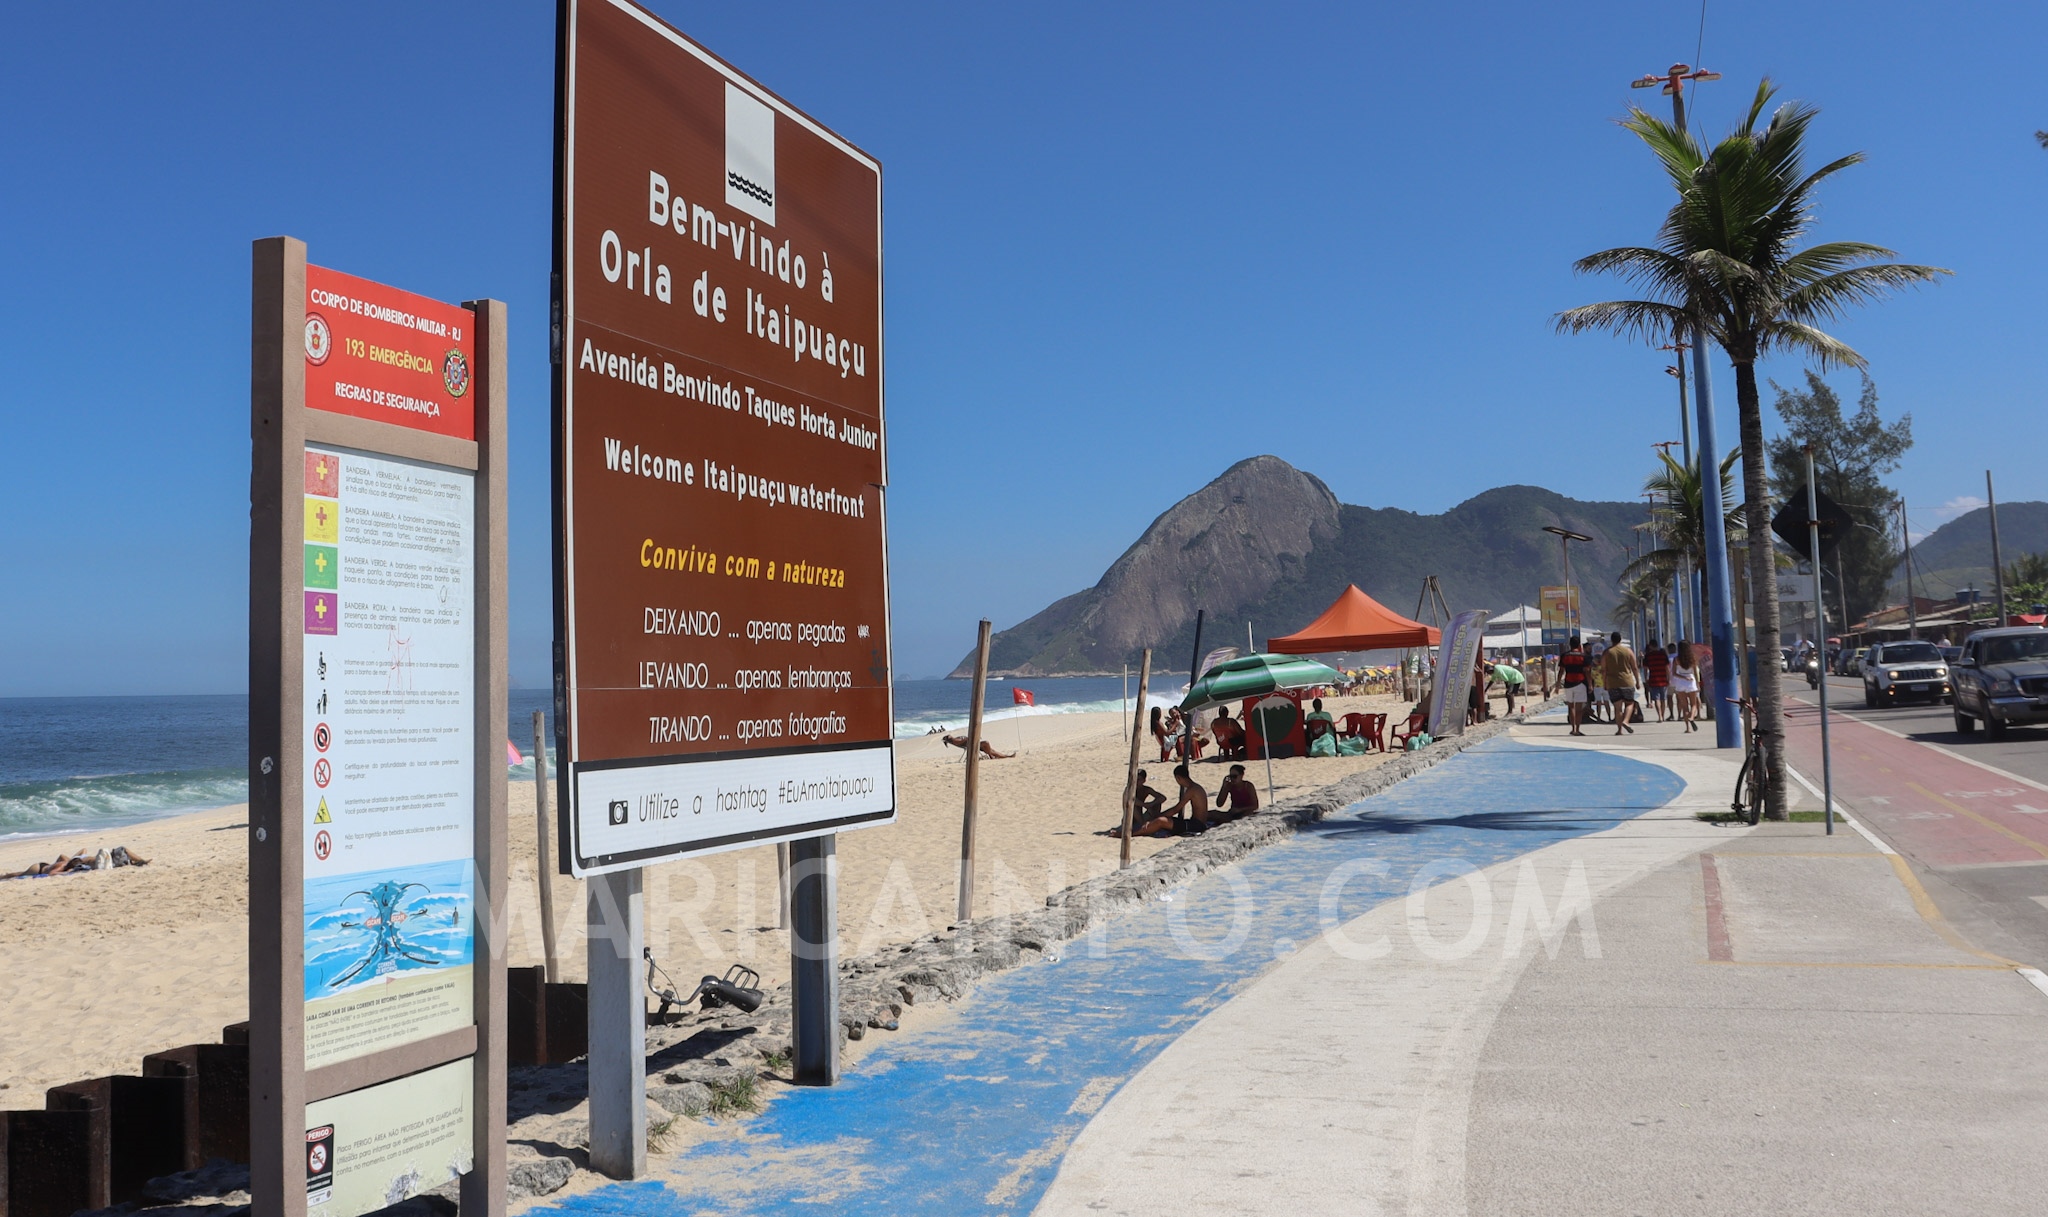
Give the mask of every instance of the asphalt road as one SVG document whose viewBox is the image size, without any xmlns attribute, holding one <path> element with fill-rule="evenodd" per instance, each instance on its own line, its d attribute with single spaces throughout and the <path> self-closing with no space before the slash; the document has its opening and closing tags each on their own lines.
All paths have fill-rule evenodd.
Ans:
<svg viewBox="0 0 2048 1217">
<path fill-rule="evenodd" d="M 1951 706 L 1935 703 L 1864 709 L 1861 678 L 1829 679 L 1831 749 L 1835 796 L 1841 805 L 1908 860 L 1941 911 L 1977 948 L 2048 970 L 2048 727 L 2012 728 L 1996 743 L 1980 731 L 1965 736 L 1954 731 Z M 1792 765 L 1818 786 L 1821 780 L 1817 695 L 1797 674 L 1787 674 L 1794 707 L 1788 714 Z"/>
<path fill-rule="evenodd" d="M 2009 728 L 2003 741 L 1991 741 L 1981 729 L 1967 736 L 1954 732 L 1952 708 L 1945 704 L 1912 703 L 1873 710 L 1864 710 L 1862 679 L 1836 677 L 1829 680 L 1830 710 L 1901 733 L 1912 739 L 1953 749 L 1962 755 L 2048 785 L 2048 726 Z M 1819 694 L 1807 687 L 1801 675 L 1788 674 L 1792 694 L 1812 702 Z"/>
</svg>

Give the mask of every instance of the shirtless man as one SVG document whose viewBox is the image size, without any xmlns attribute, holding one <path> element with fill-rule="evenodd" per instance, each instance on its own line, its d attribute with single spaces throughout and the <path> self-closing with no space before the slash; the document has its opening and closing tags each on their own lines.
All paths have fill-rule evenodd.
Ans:
<svg viewBox="0 0 2048 1217">
<path fill-rule="evenodd" d="M 1180 798 L 1167 814 L 1178 818 L 1185 812 L 1201 827 L 1206 828 L 1212 822 L 1207 792 L 1190 778 L 1188 764 L 1182 763 L 1175 767 L 1173 775 L 1180 788 Z"/>
<path fill-rule="evenodd" d="M 1165 793 L 1149 786 L 1146 771 L 1142 769 L 1136 772 L 1137 781 L 1131 818 L 1133 836 L 1173 836 L 1174 820 L 1164 812 Z M 1121 824 L 1112 827 L 1108 835 L 1116 837 L 1121 835 Z"/>
</svg>

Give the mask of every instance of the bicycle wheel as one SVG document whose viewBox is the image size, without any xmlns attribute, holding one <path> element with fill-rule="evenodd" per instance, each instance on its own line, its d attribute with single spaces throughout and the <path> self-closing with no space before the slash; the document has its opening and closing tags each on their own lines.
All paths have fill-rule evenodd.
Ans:
<svg viewBox="0 0 2048 1217">
<path fill-rule="evenodd" d="M 1760 823 L 1765 799 L 1765 783 L 1760 753 L 1753 751 L 1746 757 L 1739 774 L 1731 810 L 1750 825 L 1755 826 Z"/>
</svg>

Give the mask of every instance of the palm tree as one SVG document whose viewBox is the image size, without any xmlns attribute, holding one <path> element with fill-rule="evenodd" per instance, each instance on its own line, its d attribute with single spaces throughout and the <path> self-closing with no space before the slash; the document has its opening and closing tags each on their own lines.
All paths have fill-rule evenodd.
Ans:
<svg viewBox="0 0 2048 1217">
<path fill-rule="evenodd" d="M 1653 496 L 1651 528 L 1661 545 L 1629 564 L 1619 576 L 1626 582 L 1648 577 L 1660 583 L 1675 579 L 1682 569 L 1700 570 L 1705 566 L 1705 507 L 1697 459 L 1686 464 L 1664 452 L 1659 452 L 1660 466 L 1644 483 L 1644 490 Z M 1727 541 L 1732 545 L 1740 543 L 1747 537 L 1743 508 L 1737 503 L 1732 471 L 1740 452 L 1729 452 L 1721 463 L 1722 514 Z"/>
<path fill-rule="evenodd" d="M 1862 355 L 1817 327 L 1904 286 L 1928 282 L 1950 272 L 1939 268 L 1882 261 L 1894 251 L 1862 242 L 1832 242 L 1794 248 L 1814 225 L 1817 187 L 1824 179 L 1864 159 L 1852 153 L 1807 174 L 1803 169 L 1805 136 L 1819 111 L 1800 102 L 1782 105 L 1757 129 L 1776 90 L 1765 78 L 1743 122 L 1709 152 L 1680 129 L 1637 108 L 1623 124 L 1654 152 L 1679 195 L 1661 227 L 1656 248 L 1617 248 L 1590 255 L 1574 264 L 1580 273 L 1612 272 L 1644 288 L 1649 298 L 1592 304 L 1560 313 L 1555 322 L 1562 332 L 1601 330 L 1655 341 L 1702 332 L 1723 348 L 1735 371 L 1747 515 L 1753 520 L 1769 519 L 1767 470 L 1755 362 L 1778 349 L 1805 354 L 1821 368 L 1866 366 Z M 1749 546 L 1760 653 L 1775 656 L 1781 641 L 1772 546 Z M 1769 815 L 1782 819 L 1786 805 L 1782 735 L 1765 736 Z M 1756 691 L 1760 722 L 1780 722 L 1783 706 L 1778 664 L 1762 663 Z"/>
</svg>

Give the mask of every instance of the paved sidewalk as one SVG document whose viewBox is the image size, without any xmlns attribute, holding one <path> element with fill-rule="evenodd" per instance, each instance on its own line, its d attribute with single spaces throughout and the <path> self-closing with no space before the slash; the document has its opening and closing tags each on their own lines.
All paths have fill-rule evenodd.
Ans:
<svg viewBox="0 0 2048 1217">
<path fill-rule="evenodd" d="M 1120 1090 L 1070 1148 L 1040 1213 L 1647 1214 L 1808 1213 L 2019 1214 L 2041 1211 L 2031 1167 L 2048 1151 L 2048 995 L 1948 926 L 1907 870 L 1856 832 L 1805 823 L 1731 829 L 1699 823 L 1692 812 L 1724 809 L 1736 766 L 1703 732 L 1689 736 L 1652 725 L 1631 736 L 1568 739 L 1560 724 L 1535 723 L 1514 734 L 1562 749 L 1625 754 L 1683 777 L 1685 792 L 1654 813 L 1487 868 L 1484 884 L 1462 881 L 1372 910 L 1260 978 L 1177 1040 Z M 1548 898 L 1555 932 L 1559 898 L 1583 890 L 1592 908 L 1544 950 L 1516 942 L 1535 920 L 1531 888 Z M 1595 786 L 1555 792 L 1561 806 L 1598 802 Z M 1345 951 L 1344 942 L 1386 944 L 1380 953 Z"/>
<path fill-rule="evenodd" d="M 1285 961 L 1319 951 L 1322 934 L 1410 892 L 1656 811 L 1682 788 L 1667 770 L 1596 752 L 1533 748 L 1496 738 L 1362 803 L 1316 830 L 1273 845 L 1109 923 L 1098 938 L 1069 943 L 1057 961 L 1046 960 L 991 978 L 936 1026 L 891 1037 L 859 1063 L 838 1087 L 788 1091 L 761 1115 L 658 1165 L 656 1179 L 561 1199 L 548 1210 L 603 1214 L 1028 1213 L 1040 1202 L 1075 1137 L 1095 1122 L 1109 1097 L 1184 1033 Z M 1288 1017 L 1257 1032 L 1277 1043 L 1354 1035 L 1355 1022 L 1317 1029 Z M 1433 899 L 1425 911 L 1447 945 L 1463 934 L 1448 907 Z M 1199 1156 L 1205 1148 L 1170 1124 L 1140 1132 Z M 1233 1211 L 1266 1210 L 1256 1199 L 1239 1198 Z M 1548 909 L 1557 908 L 1562 891 L 1544 890 Z M 1593 797 L 1559 801 L 1561 788 Z"/>
</svg>

